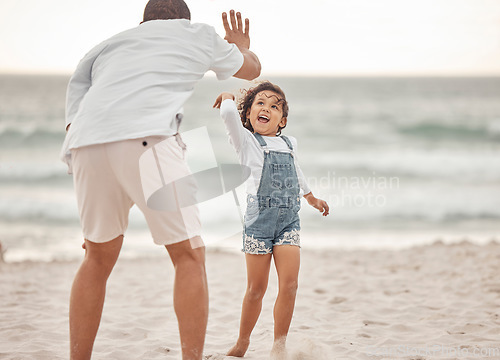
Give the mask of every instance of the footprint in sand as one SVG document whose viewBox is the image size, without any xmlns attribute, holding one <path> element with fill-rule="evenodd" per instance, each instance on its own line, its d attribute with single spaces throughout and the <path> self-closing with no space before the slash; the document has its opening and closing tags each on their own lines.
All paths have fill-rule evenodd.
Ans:
<svg viewBox="0 0 500 360">
<path fill-rule="evenodd" d="M 389 325 L 388 323 L 376 321 L 368 320 L 363 320 L 363 322 L 365 326 L 372 325 L 376 325 L 385 326 Z"/>
<path fill-rule="evenodd" d="M 468 323 L 464 326 L 460 326 L 455 328 L 456 329 L 448 330 L 447 329 L 447 333 L 451 335 L 460 335 L 474 333 L 480 333 L 485 331 L 485 326 L 482 324 Z"/>
<path fill-rule="evenodd" d="M 221 354 L 213 354 L 209 355 L 205 355 L 204 358 L 206 360 L 223 360 L 225 359 L 225 355 Z"/>
<path fill-rule="evenodd" d="M 363 333 L 360 333 L 356 335 L 359 337 L 367 338 L 371 338 L 371 336 L 367 334 Z"/>
<path fill-rule="evenodd" d="M 318 288 L 317 288 L 313 290 L 315 291 L 314 292 L 318 294 L 324 294 L 328 292 L 324 289 Z"/>
<path fill-rule="evenodd" d="M 333 298 L 328 302 L 331 304 L 338 304 L 346 301 L 348 299 L 344 297 L 335 297 Z"/>
</svg>

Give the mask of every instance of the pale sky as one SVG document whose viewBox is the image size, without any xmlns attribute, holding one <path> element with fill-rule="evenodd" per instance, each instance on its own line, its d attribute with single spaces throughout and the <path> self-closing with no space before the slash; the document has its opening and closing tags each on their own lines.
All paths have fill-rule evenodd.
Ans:
<svg viewBox="0 0 500 360">
<path fill-rule="evenodd" d="M 282 0 L 186 0 L 191 12 L 193 22 L 204 22 L 214 26 L 220 35 L 224 36 L 220 13 L 233 8 L 250 19 L 251 48 L 259 57 L 263 66 L 263 74 L 312 75 L 500 75 L 500 0 L 308 0 L 304 1 Z M 137 26 L 141 19 L 146 0 L 0 0 L 0 73 L 20 72 L 71 73 L 82 56 L 95 45 L 118 32 Z"/>
</svg>

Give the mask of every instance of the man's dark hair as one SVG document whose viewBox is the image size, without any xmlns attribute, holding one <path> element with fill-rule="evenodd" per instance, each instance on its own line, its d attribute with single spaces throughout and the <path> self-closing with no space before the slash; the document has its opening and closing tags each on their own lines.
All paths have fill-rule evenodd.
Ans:
<svg viewBox="0 0 500 360">
<path fill-rule="evenodd" d="M 190 12 L 189 8 L 183 0 L 150 0 L 147 4 L 144 11 L 143 22 L 154 20 L 186 19 L 191 20 Z"/>
</svg>

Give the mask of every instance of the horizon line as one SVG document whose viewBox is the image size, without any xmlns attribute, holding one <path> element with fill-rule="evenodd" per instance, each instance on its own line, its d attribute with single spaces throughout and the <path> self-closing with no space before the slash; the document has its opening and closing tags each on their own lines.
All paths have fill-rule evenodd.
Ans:
<svg viewBox="0 0 500 360">
<path fill-rule="evenodd" d="M 495 78 L 500 77 L 500 72 L 494 72 L 490 73 L 478 72 L 447 73 L 431 72 L 426 73 L 424 72 L 406 73 L 400 72 L 382 72 L 378 73 L 368 72 L 348 72 L 350 73 L 333 72 L 321 74 L 322 73 L 300 73 L 264 72 L 256 79 L 268 77 L 305 78 L 378 78 L 382 77 L 389 78 Z M 61 71 L 31 70 L 8 70 L 0 69 L 0 76 L 71 76 L 74 71 L 59 70 Z M 215 73 L 207 72 L 204 77 L 211 78 L 216 78 Z"/>
</svg>

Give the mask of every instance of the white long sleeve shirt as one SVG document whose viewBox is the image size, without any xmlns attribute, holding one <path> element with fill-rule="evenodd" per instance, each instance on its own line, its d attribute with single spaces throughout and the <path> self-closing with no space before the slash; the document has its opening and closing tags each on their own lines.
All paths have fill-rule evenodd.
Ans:
<svg viewBox="0 0 500 360">
<path fill-rule="evenodd" d="M 147 21 L 134 28 L 122 32 L 106 40 L 89 51 L 80 62 L 70 80 L 67 91 L 66 126 L 71 124 L 64 143 L 61 155 L 63 161 L 70 165 L 71 149 L 90 145 L 137 138 L 154 135 L 174 135 L 177 130 L 175 119 L 177 113 L 182 112 L 183 105 L 193 92 L 195 84 L 210 70 L 214 71 L 220 80 L 227 79 L 236 73 L 243 64 L 243 56 L 236 46 L 227 42 L 217 35 L 214 28 L 205 24 L 192 24 L 188 19 Z"/>
<path fill-rule="evenodd" d="M 246 190 L 248 194 L 256 195 L 259 187 L 264 161 L 264 153 L 263 149 L 253 134 L 248 130 L 242 126 L 239 113 L 237 109 L 234 101 L 227 99 L 222 102 L 220 109 L 220 114 L 224 122 L 229 138 L 230 143 L 235 149 L 239 158 L 240 164 L 248 166 L 252 172 L 246 183 Z M 304 176 L 299 166 L 297 158 L 297 142 L 295 138 L 287 135 L 292 144 L 293 151 L 290 150 L 284 140 L 276 136 L 262 136 L 267 144 L 266 150 L 292 153 L 299 183 L 302 195 L 309 193 L 310 191 Z"/>
</svg>

